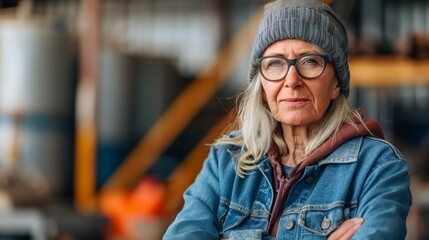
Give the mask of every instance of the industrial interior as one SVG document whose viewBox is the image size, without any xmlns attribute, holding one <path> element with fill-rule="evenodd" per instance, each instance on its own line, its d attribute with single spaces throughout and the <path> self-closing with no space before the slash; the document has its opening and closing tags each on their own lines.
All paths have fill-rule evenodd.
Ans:
<svg viewBox="0 0 429 240">
<path fill-rule="evenodd" d="M 67 240 L 108 239 L 161 239 L 164 232 L 183 204 L 182 194 L 196 177 L 214 139 L 222 134 L 234 110 L 237 93 L 246 86 L 250 49 L 264 4 L 270 1 L 256 0 L 0 0 L 0 240 L 44 239 Z M 408 162 L 413 203 L 407 224 L 409 240 L 429 239 L 429 83 L 429 2 L 424 0 L 325 0 L 340 16 L 347 27 L 350 54 L 351 88 L 350 100 L 365 111 L 368 118 L 375 118 L 381 123 L 387 138 L 403 153 Z"/>
</svg>

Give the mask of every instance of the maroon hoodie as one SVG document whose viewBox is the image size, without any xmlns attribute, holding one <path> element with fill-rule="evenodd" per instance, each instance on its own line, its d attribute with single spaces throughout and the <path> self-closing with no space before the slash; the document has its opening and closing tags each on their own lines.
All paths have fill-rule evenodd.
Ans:
<svg viewBox="0 0 429 240">
<path fill-rule="evenodd" d="M 277 147 L 272 147 L 268 154 L 270 161 L 273 166 L 275 175 L 274 178 L 276 190 L 275 193 L 275 200 L 271 212 L 271 217 L 268 224 L 267 230 L 270 235 L 274 237 L 277 235 L 278 224 L 282 214 L 287 197 L 291 188 L 303 174 L 306 167 L 315 163 L 328 155 L 343 143 L 350 139 L 360 136 L 366 136 L 370 135 L 375 137 L 384 138 L 384 135 L 378 122 L 374 120 L 365 121 L 366 128 L 362 123 L 357 123 L 357 128 L 354 127 L 348 124 L 343 124 L 338 132 L 333 136 L 328 139 L 294 168 L 289 177 L 284 176 L 280 162 L 278 158 L 279 152 Z"/>
</svg>

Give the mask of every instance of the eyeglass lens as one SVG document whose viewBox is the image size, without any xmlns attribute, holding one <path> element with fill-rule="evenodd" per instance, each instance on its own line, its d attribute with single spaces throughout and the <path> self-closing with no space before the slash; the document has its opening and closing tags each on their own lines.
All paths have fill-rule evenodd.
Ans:
<svg viewBox="0 0 429 240">
<path fill-rule="evenodd" d="M 271 57 L 265 57 L 261 62 L 260 69 L 263 76 L 268 80 L 274 81 L 283 79 L 286 75 L 291 65 L 294 65 L 300 75 L 305 78 L 309 79 L 319 77 L 323 72 L 326 64 L 325 60 L 322 56 L 318 55 L 303 55 L 295 59 L 287 59 L 280 57 L 273 56 Z"/>
</svg>

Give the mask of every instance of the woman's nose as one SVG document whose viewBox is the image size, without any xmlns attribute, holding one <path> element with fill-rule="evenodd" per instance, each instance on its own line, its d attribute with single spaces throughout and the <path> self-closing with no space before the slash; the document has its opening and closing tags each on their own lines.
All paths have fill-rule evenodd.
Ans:
<svg viewBox="0 0 429 240">
<path fill-rule="evenodd" d="M 303 81 L 297 70 L 295 66 L 291 65 L 293 66 L 290 66 L 288 71 L 285 77 L 284 83 L 284 87 L 287 87 L 294 88 L 303 86 Z"/>
</svg>

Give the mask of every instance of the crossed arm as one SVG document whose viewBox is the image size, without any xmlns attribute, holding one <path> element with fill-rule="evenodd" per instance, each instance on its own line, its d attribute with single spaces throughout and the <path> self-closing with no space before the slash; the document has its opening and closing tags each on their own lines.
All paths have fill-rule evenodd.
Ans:
<svg viewBox="0 0 429 240">
<path fill-rule="evenodd" d="M 334 232 L 330 234 L 328 240 L 348 240 L 352 238 L 353 236 L 362 225 L 364 221 L 363 218 L 351 218 L 342 223 Z M 261 239 L 266 240 L 276 239 L 265 234 L 265 237 L 261 232 Z M 242 238 L 242 235 L 238 235 L 236 239 L 233 235 L 233 237 L 229 239 L 227 238 L 223 238 L 220 240 L 233 240 Z"/>
</svg>

